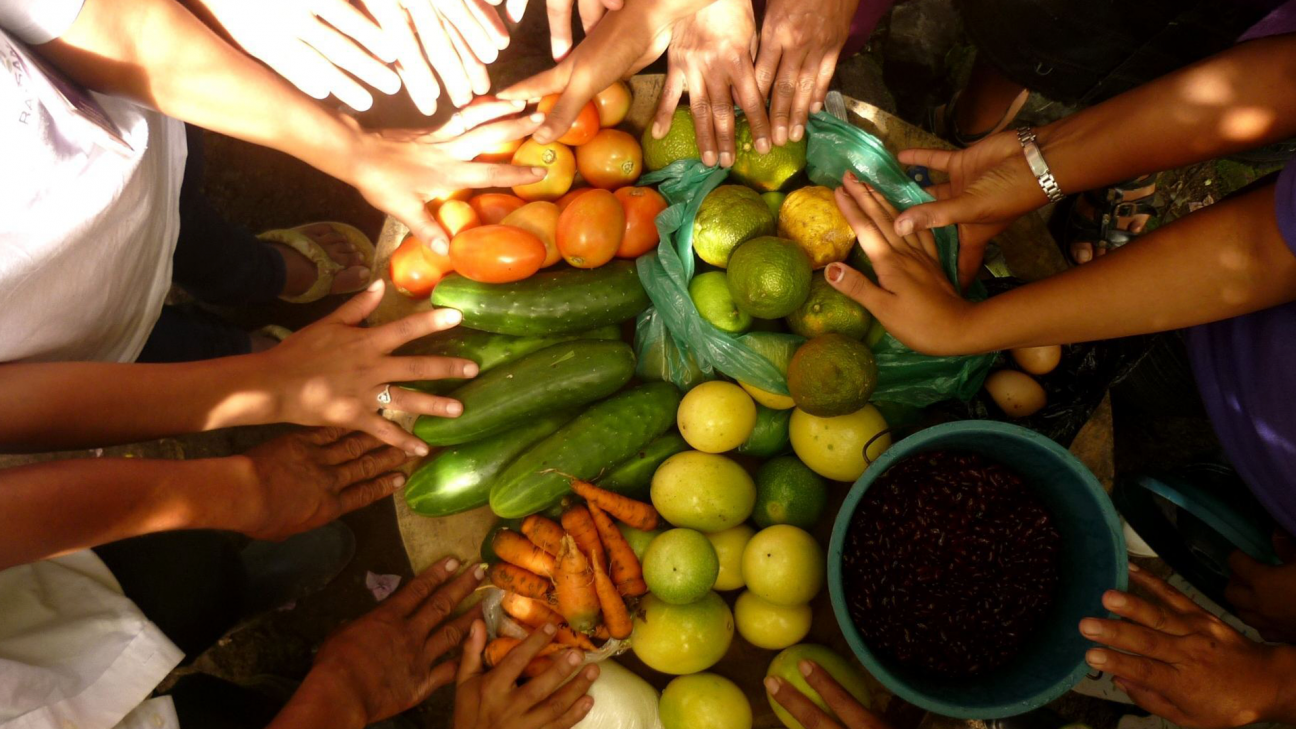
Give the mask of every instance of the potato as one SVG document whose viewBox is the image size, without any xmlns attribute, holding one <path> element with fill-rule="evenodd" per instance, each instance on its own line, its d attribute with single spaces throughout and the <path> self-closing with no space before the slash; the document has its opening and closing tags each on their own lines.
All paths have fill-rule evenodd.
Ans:
<svg viewBox="0 0 1296 729">
<path fill-rule="evenodd" d="M 1011 354 L 1014 360 L 1023 371 L 1036 376 L 1047 374 L 1055 369 L 1061 361 L 1061 345 L 1050 345 L 1035 347 L 1024 347 L 1011 350 Z"/>
<path fill-rule="evenodd" d="M 998 407 L 1011 418 L 1024 418 L 1036 413 L 1045 406 L 1047 399 L 1044 389 L 1030 376 L 1014 370 L 1000 370 L 990 375 L 985 382 L 985 387 Z"/>
</svg>

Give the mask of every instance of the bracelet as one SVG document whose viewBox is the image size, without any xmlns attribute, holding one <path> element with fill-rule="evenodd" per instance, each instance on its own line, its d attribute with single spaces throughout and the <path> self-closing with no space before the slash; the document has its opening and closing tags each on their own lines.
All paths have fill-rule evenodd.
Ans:
<svg viewBox="0 0 1296 729">
<path fill-rule="evenodd" d="M 1028 127 L 1023 127 L 1017 130 L 1018 139 L 1032 173 L 1036 176 L 1040 186 L 1050 202 L 1056 203 L 1062 201 L 1065 197 L 1041 152 L 1035 131 Z"/>
</svg>

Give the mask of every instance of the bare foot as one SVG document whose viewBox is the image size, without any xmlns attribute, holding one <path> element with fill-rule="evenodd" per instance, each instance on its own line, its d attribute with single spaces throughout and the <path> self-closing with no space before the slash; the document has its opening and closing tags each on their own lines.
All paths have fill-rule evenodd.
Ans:
<svg viewBox="0 0 1296 729">
<path fill-rule="evenodd" d="M 351 244 L 346 237 L 324 222 L 298 229 L 303 234 L 321 245 L 331 258 L 345 268 L 336 273 L 329 293 L 345 293 L 357 291 L 365 287 L 370 277 L 370 270 L 366 267 L 363 257 Z M 285 296 L 297 296 L 306 292 L 316 281 L 318 273 L 315 263 L 288 246 L 272 241 L 265 241 L 281 253 L 286 266 L 286 276 L 284 288 L 281 294 Z"/>
<path fill-rule="evenodd" d="M 1071 244 L 1070 249 L 1072 260 L 1079 264 L 1085 264 L 1108 253 L 1111 248 L 1107 245 L 1095 245 L 1090 241 L 1076 241 Z M 1153 215 L 1141 212 L 1132 215 L 1116 217 L 1113 228 L 1133 236 L 1142 235 Z M 1092 219 L 1100 215 L 1083 195 L 1076 201 L 1077 211 L 1081 216 Z M 1154 180 L 1146 189 L 1146 197 L 1150 198 L 1156 189 Z M 1138 199 L 1145 199 L 1142 194 Z"/>
</svg>

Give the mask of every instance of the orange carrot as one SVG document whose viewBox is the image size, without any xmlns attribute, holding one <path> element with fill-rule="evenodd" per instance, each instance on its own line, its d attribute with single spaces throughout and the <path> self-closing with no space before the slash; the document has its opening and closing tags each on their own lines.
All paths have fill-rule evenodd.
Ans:
<svg viewBox="0 0 1296 729">
<path fill-rule="evenodd" d="M 594 578 L 595 586 L 603 616 L 603 622 L 607 627 L 611 637 L 623 639 L 629 637 L 632 631 L 632 623 L 625 604 L 612 581 L 599 565 L 594 565 Z"/>
<path fill-rule="evenodd" d="M 521 643 L 521 639 L 511 637 L 501 636 L 488 643 L 483 654 L 483 660 L 488 667 L 494 667 L 499 665 L 509 653 Z M 558 645 L 551 642 L 541 650 L 536 658 L 550 656 L 564 649 Z"/>
<path fill-rule="evenodd" d="M 588 634 L 596 625 L 599 612 L 599 600 L 595 590 L 594 579 L 589 562 L 570 535 L 563 538 L 558 559 L 558 568 L 555 577 L 555 590 L 557 599 L 558 611 L 575 631 Z"/>
<path fill-rule="evenodd" d="M 605 624 L 599 624 L 593 632 L 593 638 L 600 640 L 607 640 L 611 638 L 611 636 Z"/>
<path fill-rule="evenodd" d="M 496 533 L 492 545 L 496 554 L 504 561 L 545 577 L 552 577 L 556 565 L 553 557 L 520 534 L 509 530 L 501 530 Z"/>
<path fill-rule="evenodd" d="M 545 517 L 538 515 L 530 515 L 523 520 L 521 527 L 522 533 L 536 545 L 549 554 L 556 557 L 558 553 L 564 533 L 563 529 L 555 522 Z"/>
<path fill-rule="evenodd" d="M 488 571 L 491 583 L 503 590 L 538 599 L 545 599 L 550 587 L 550 582 L 536 574 L 511 564 L 502 562 L 491 565 Z"/>
<path fill-rule="evenodd" d="M 564 624 L 561 616 L 539 601 L 512 593 L 506 593 L 500 603 L 505 612 L 527 628 L 538 629 L 547 624 L 553 624 L 558 628 L 554 639 L 559 643 L 584 650 L 594 650 L 594 646 L 588 637 L 576 633 Z"/>
<path fill-rule="evenodd" d="M 632 549 L 612 520 L 595 502 L 588 502 L 588 508 L 608 557 L 610 576 L 620 595 L 639 596 L 647 593 L 647 587 L 642 577 L 642 568 Z"/>
<path fill-rule="evenodd" d="M 602 565 L 606 565 L 606 556 L 596 527 L 588 510 L 583 505 L 576 505 L 566 510 L 562 516 L 562 525 L 574 540 L 579 548 L 591 561 Z"/>
<path fill-rule="evenodd" d="M 650 531 L 657 528 L 659 517 L 652 505 L 636 501 L 577 479 L 571 479 L 571 485 L 574 491 L 588 502 L 596 505 L 612 516 L 632 527 L 645 531 Z"/>
</svg>

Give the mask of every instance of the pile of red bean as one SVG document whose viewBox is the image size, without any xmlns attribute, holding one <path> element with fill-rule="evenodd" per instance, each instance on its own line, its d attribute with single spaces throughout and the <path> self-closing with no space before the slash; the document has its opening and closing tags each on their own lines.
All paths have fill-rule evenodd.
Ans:
<svg viewBox="0 0 1296 729">
<path fill-rule="evenodd" d="M 891 467 L 869 489 L 853 517 L 843 556 L 843 582 L 852 617 L 869 647 L 909 667 L 944 677 L 969 677 L 995 670 L 1015 657 L 1049 609 L 1057 592 L 1060 537 L 1044 505 L 1020 477 L 1005 467 L 974 453 L 939 451 L 912 456 Z"/>
</svg>

